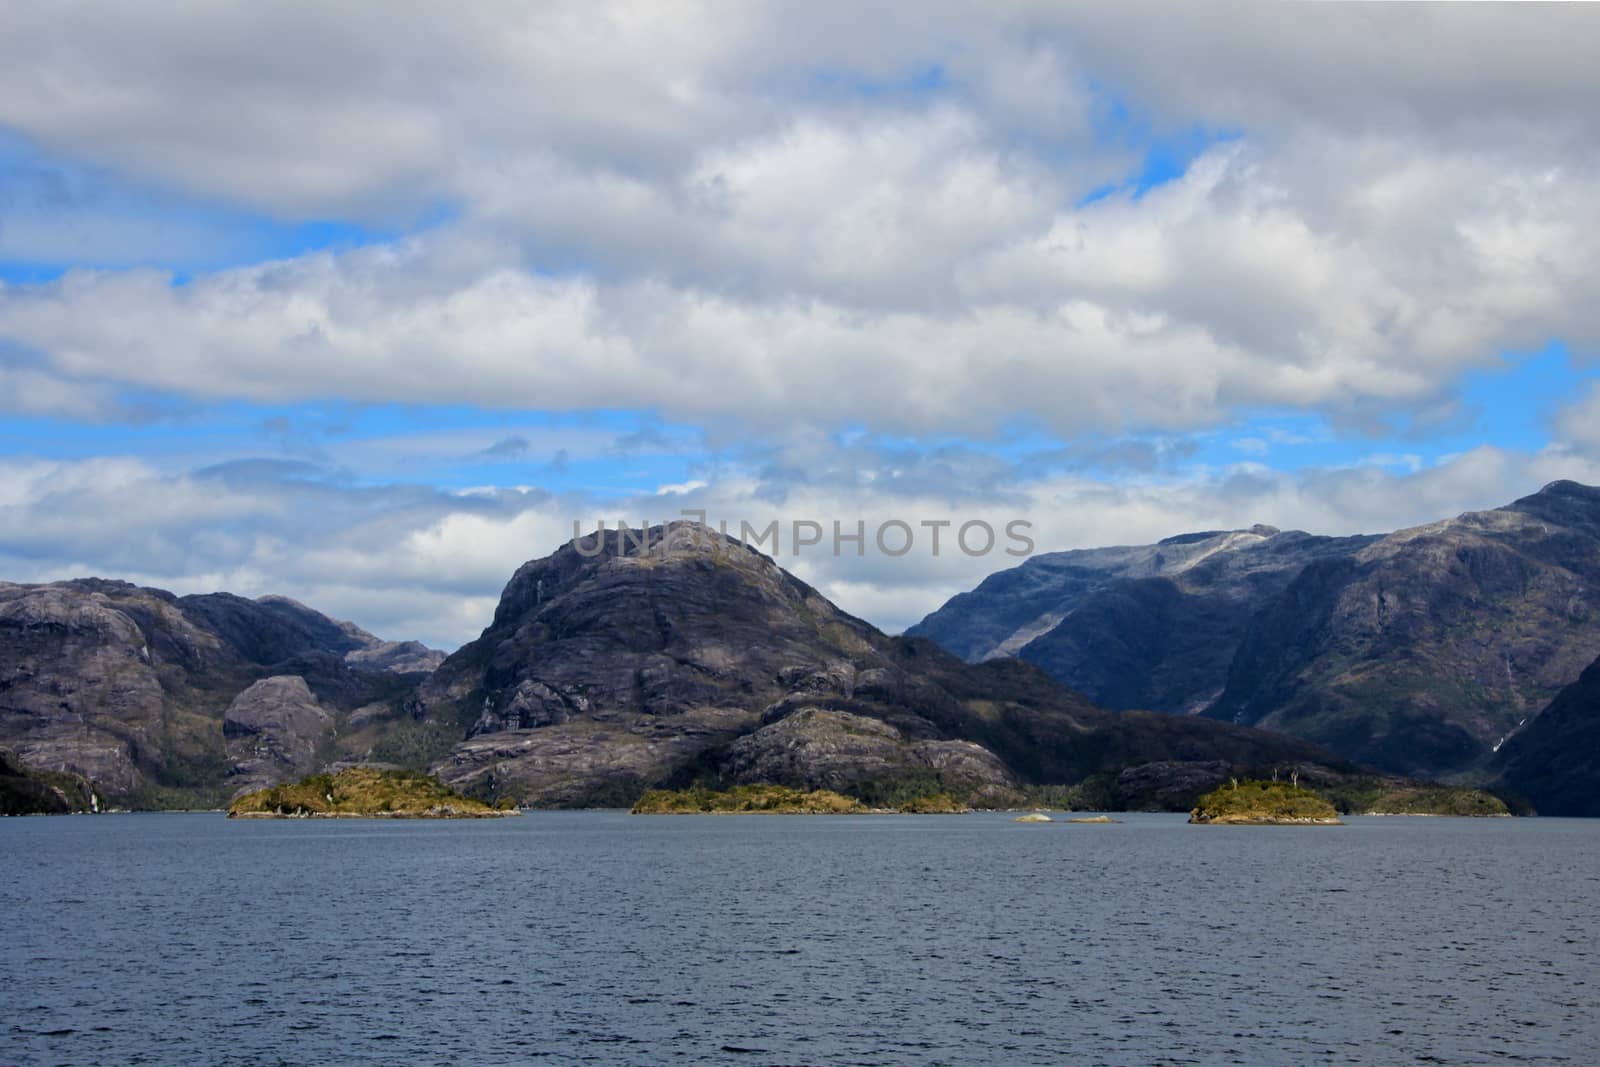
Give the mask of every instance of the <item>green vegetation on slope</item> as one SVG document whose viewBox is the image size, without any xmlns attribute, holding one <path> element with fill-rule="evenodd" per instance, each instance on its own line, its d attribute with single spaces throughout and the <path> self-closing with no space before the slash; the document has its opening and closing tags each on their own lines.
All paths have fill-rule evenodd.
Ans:
<svg viewBox="0 0 1600 1067">
<path fill-rule="evenodd" d="M 1319 788 L 1318 792 L 1332 802 L 1340 812 L 1351 814 L 1431 815 L 1477 817 L 1510 815 L 1510 810 L 1501 799 L 1482 790 L 1425 783 L 1407 783 L 1381 779 L 1355 779 L 1345 783 Z"/>
<path fill-rule="evenodd" d="M 233 802 L 228 811 L 229 817 L 325 817 L 352 816 L 427 818 L 472 818 L 516 814 L 513 807 L 493 807 L 453 791 L 431 775 L 356 766 L 333 774 L 316 774 L 292 784 L 280 785 L 244 795 Z"/>
<path fill-rule="evenodd" d="M 1338 824 L 1337 813 L 1332 804 L 1314 792 L 1290 783 L 1255 780 L 1230 782 L 1201 797 L 1190 818 L 1191 823 L 1248 824 Z"/>
<path fill-rule="evenodd" d="M 8 749 L 0 748 L 0 815 L 53 814 L 91 811 L 93 806 L 92 788 L 86 779 L 70 773 L 35 770 L 27 767 Z"/>
<path fill-rule="evenodd" d="M 806 791 L 776 785 L 740 785 L 720 792 L 698 787 L 680 791 L 650 790 L 640 797 L 631 810 L 632 814 L 760 813 L 765 814 L 836 814 L 859 813 L 869 810 L 859 800 L 826 790 Z"/>
</svg>

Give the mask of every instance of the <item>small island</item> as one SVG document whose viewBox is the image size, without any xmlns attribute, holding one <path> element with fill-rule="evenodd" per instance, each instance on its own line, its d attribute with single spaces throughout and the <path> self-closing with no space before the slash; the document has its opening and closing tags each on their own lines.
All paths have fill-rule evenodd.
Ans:
<svg viewBox="0 0 1600 1067">
<path fill-rule="evenodd" d="M 807 791 L 778 785 L 757 784 L 736 786 L 720 791 L 699 787 L 683 790 L 650 790 L 640 797 L 631 810 L 631 814 L 876 814 L 887 813 L 932 814 L 966 813 L 970 809 L 945 793 L 916 797 L 892 809 L 869 807 L 858 799 L 828 790 Z"/>
<path fill-rule="evenodd" d="M 1347 813 L 1370 815 L 1487 817 L 1510 817 L 1511 813 L 1503 799 L 1482 790 L 1433 784 L 1401 781 L 1392 783 L 1385 782 L 1365 790 L 1355 787 L 1344 790 L 1333 798 Z"/>
<path fill-rule="evenodd" d="M 1342 825 L 1334 806 L 1319 795 L 1294 783 L 1254 780 L 1230 782 L 1201 797 L 1190 814 L 1189 823 L 1220 825 Z"/>
<path fill-rule="evenodd" d="M 442 784 L 436 777 L 420 773 L 355 766 L 332 774 L 316 774 L 295 783 L 280 785 L 243 795 L 234 800 L 228 810 L 228 818 L 365 818 L 432 819 L 495 818 L 521 814 L 508 800 L 495 807 L 463 795 Z"/>
</svg>

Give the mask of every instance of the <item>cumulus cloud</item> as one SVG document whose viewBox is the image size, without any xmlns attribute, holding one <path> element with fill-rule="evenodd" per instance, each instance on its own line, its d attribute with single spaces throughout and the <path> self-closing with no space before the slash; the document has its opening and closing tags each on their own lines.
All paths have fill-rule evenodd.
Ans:
<svg viewBox="0 0 1600 1067">
<path fill-rule="evenodd" d="M 682 281 L 539 274 L 517 266 L 509 250 L 452 233 L 229 270 L 176 285 L 156 271 L 76 272 L 57 282 L 0 290 L 0 332 L 46 354 L 64 374 L 207 395 L 277 401 L 332 395 L 375 402 L 453 402 L 519 408 L 654 408 L 675 419 L 763 426 L 860 424 L 899 432 L 987 432 L 1022 414 L 1061 432 L 1208 426 L 1249 405 L 1377 411 L 1437 402 L 1466 368 L 1497 366 L 1503 350 L 1562 336 L 1581 346 L 1600 342 L 1600 319 L 1582 294 L 1600 264 L 1581 234 L 1596 223 L 1600 172 L 1534 176 L 1479 161 L 1446 161 L 1428 169 L 1376 149 L 1355 163 L 1339 197 L 1295 184 L 1318 150 L 1302 146 L 1270 162 L 1231 146 L 1201 159 L 1184 178 L 1137 198 L 1118 194 L 1023 225 L 972 224 L 958 254 L 916 229 L 916 213 L 828 228 L 828 205 L 815 198 L 791 210 L 792 229 L 758 217 L 727 222 L 739 239 L 674 237 L 687 256 L 746 253 L 725 276 L 781 280 L 774 294 L 728 291 L 711 277 Z M 914 292 L 950 294 L 936 307 L 903 307 L 891 292 L 909 277 Z M 790 234 L 805 245 L 774 256 Z M 834 286 L 857 295 L 833 300 Z"/>
<path fill-rule="evenodd" d="M 1422 448 L 1380 439 L 1354 467 L 1284 473 L 1259 464 L 1299 438 L 1248 424 L 1262 410 L 1361 432 L 1448 415 L 1461 378 L 1560 337 L 1579 358 L 1600 346 L 1593 233 L 1600 226 L 1599 73 L 1586 52 L 1600 15 L 1579 4 L 1531 12 L 1500 6 L 905 4 L 665 6 L 618 1 L 448 8 L 435 4 L 13 5 L 0 18 L 0 125 L 34 158 L 112 182 L 102 200 L 78 198 L 78 228 L 55 226 L 38 167 L 0 198 L 0 227 L 32 262 L 182 265 L 213 254 L 204 208 L 289 222 L 339 219 L 403 237 L 181 276 L 148 268 L 71 270 L 56 280 L 0 285 L 0 344 L 1 410 L 85 421 L 125 417 L 129 391 L 278 405 L 312 400 L 545 411 L 646 411 L 675 425 L 705 462 L 682 473 L 640 475 L 660 490 L 605 502 L 606 517 L 670 518 L 686 506 L 733 518 L 1034 520 L 1041 549 L 1151 540 L 1187 529 L 1269 523 L 1331 533 L 1384 529 L 1503 502 L 1558 475 L 1596 481 L 1596 396 L 1578 396 L 1553 425 L 1558 442 L 1533 453 L 1481 447 L 1431 466 Z M 482 624 L 509 570 L 569 537 L 572 517 L 597 518 L 593 498 L 491 488 L 453 494 L 413 484 L 433 463 L 608 456 L 680 447 L 680 437 L 530 426 L 497 417 L 487 429 L 300 444 L 301 466 L 12 459 L 0 466 L 0 553 L 14 578 L 98 570 L 176 587 L 288 593 L 387 634 L 458 644 Z M 881 625 L 905 626 L 1003 558 L 793 559 L 802 575 Z M 197 208 L 198 230 L 140 219 L 112 187 L 119 181 Z M 1002 438 L 1021 423 L 1050 438 L 1021 460 L 937 441 Z M 1199 147 L 1167 182 L 1141 181 L 1144 153 L 1178 141 Z M 1236 442 L 1224 468 L 1189 468 L 1198 430 Z M 1093 466 L 1117 468 L 1117 485 L 1089 476 Z"/>
<path fill-rule="evenodd" d="M 0 334 L 45 353 L 59 375 L 215 396 L 284 401 L 312 397 L 549 408 L 644 407 L 698 423 L 863 425 L 906 432 L 989 432 L 1020 414 L 1060 432 L 1209 425 L 1250 404 L 1361 412 L 1441 402 L 1461 372 L 1557 334 L 1580 346 L 1600 339 L 1592 300 L 1600 163 L 1587 130 L 1594 75 L 1571 54 L 1586 13 L 1253 7 L 1242 22 L 1216 13 L 1008 6 L 992 19 L 961 5 L 931 6 L 914 27 L 891 6 L 864 5 L 846 34 L 836 15 L 751 7 L 690 15 L 629 3 L 452 12 L 422 4 L 397 15 L 362 5 L 18 10 L 0 48 L 0 120 L 34 141 L 157 181 L 295 217 L 360 213 L 395 196 L 456 205 L 451 222 L 418 238 L 216 272 L 178 285 L 159 271 L 76 272 L 55 283 L 0 289 Z M 1166 124 L 1244 128 L 1167 186 L 1084 199 L 1118 157 L 1117 134 L 1097 133 L 1095 86 L 1111 84 Z"/>
<path fill-rule="evenodd" d="M 28 365 L 10 365 L 0 357 L 0 415 L 63 417 L 83 421 L 98 421 L 127 416 L 129 412 L 111 387 L 103 383 L 75 381 Z"/>
<path fill-rule="evenodd" d="M 1600 17 L 1578 5 L 1531 14 L 1490 4 L 1467 8 L 1289 7 L 1250 2 L 1185 8 L 1134 2 L 1109 10 L 1037 2 L 819 5 L 658 5 L 617 0 L 536 5 L 479 4 L 467 12 L 422 2 L 258 5 L 75 4 L 13 7 L 0 40 L 0 121 L 54 149 L 282 213 L 324 217 L 453 195 L 460 172 L 549 153 L 620 174 L 656 175 L 687 167 L 706 150 L 776 126 L 797 109 L 849 109 L 868 88 L 876 98 L 901 99 L 925 75 L 1012 130 L 1032 129 L 1074 148 L 1095 119 L 1092 85 L 1113 86 L 1161 120 L 1282 129 L 1311 123 L 1348 131 L 1381 127 L 1449 139 L 1496 122 L 1504 133 L 1526 132 L 1529 117 L 1542 129 L 1593 130 L 1592 100 L 1600 90 L 1586 46 Z"/>
<path fill-rule="evenodd" d="M 1592 382 L 1582 394 L 1563 407 L 1556 415 L 1556 429 L 1562 439 L 1592 455 L 1600 456 L 1600 382 Z"/>
<path fill-rule="evenodd" d="M 1586 294 L 1600 258 L 1585 236 L 1600 223 L 1600 153 L 1563 144 L 1443 144 L 1421 156 L 1407 135 L 1321 126 L 1214 145 L 1172 183 L 1080 200 L 1077 171 L 1010 142 L 974 97 L 801 115 L 687 146 L 678 167 L 630 174 L 546 148 L 462 171 L 463 208 L 455 221 L 412 238 L 218 271 L 176 284 L 159 270 L 75 271 L 54 282 L 0 288 L 0 335 L 42 353 L 56 375 L 218 397 L 282 402 L 333 395 L 361 401 L 552 409 L 643 408 L 696 424 L 733 423 L 748 432 L 806 424 L 922 433 L 988 433 L 1021 416 L 1061 434 L 1215 425 L 1243 407 L 1272 406 L 1324 411 L 1350 423 L 1447 404 L 1460 374 L 1558 336 L 1583 351 L 1600 344 L 1600 312 Z"/>
</svg>

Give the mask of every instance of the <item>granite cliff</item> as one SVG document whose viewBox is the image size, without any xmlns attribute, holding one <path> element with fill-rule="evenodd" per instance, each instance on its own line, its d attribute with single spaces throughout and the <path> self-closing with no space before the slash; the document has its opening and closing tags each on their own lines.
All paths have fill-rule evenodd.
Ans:
<svg viewBox="0 0 1600 1067">
<path fill-rule="evenodd" d="M 29 769 L 77 774 L 91 780 L 106 804 L 129 806 L 217 805 L 234 792 L 304 775 L 338 752 L 337 734 L 364 721 L 387 716 L 442 655 L 413 644 L 394 645 L 282 597 L 251 600 L 225 594 L 182 597 L 117 581 L 85 579 L 41 585 L 0 584 L 0 738 Z"/>
</svg>

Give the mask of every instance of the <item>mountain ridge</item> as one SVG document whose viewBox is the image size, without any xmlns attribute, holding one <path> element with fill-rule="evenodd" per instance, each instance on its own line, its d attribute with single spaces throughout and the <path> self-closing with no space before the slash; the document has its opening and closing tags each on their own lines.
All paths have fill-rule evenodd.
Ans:
<svg viewBox="0 0 1600 1067">
<path fill-rule="evenodd" d="M 1280 730 L 1323 744 L 1349 759 L 1410 776 L 1485 775 L 1494 752 L 1600 652 L 1600 620 L 1590 606 L 1600 581 L 1600 489 L 1559 480 L 1509 504 L 1388 533 L 1336 538 L 1266 527 L 1176 535 L 1155 544 L 1046 554 L 993 576 L 935 611 L 907 633 L 927 635 L 969 658 L 1008 654 L 1035 663 L 1104 706 L 1194 714 Z"/>
<path fill-rule="evenodd" d="M 113 803 L 184 807 L 361 763 L 431 772 L 454 788 L 489 801 L 544 806 L 628 806 L 648 788 L 722 788 L 755 784 L 842 792 L 883 808 L 942 793 L 965 803 L 1005 807 L 1045 795 L 1111 806 L 1179 809 L 1229 776 L 1288 772 L 1332 786 L 1371 787 L 1371 774 L 1314 744 L 1282 734 L 1203 718 L 1106 711 L 1029 663 L 1003 657 L 971 665 L 924 638 L 887 635 L 837 607 L 764 554 L 697 524 L 681 523 L 576 539 L 516 569 L 483 633 L 426 673 L 374 668 L 364 655 L 392 667 L 409 661 L 376 637 L 281 598 L 189 597 L 98 579 L 39 586 L 0 586 L 0 737 L 41 767 L 85 772 Z M 1227 561 L 1200 539 L 1174 548 L 1193 571 Z"/>
<path fill-rule="evenodd" d="M 37 584 L 0 583 L 0 740 L 31 768 L 82 774 L 113 804 L 145 806 L 219 804 L 230 790 L 249 789 L 271 778 L 302 772 L 326 746 L 336 722 L 405 688 L 405 668 L 443 655 L 387 642 L 284 598 L 247 599 L 224 593 L 184 596 L 110 579 L 92 578 Z"/>
<path fill-rule="evenodd" d="M 1332 762 L 1326 752 L 1287 738 L 1204 722 L 1116 717 L 1025 664 L 966 665 L 928 640 L 891 637 L 839 609 L 760 552 L 692 523 L 674 523 L 611 537 L 593 533 L 517 570 L 485 634 L 451 656 L 419 690 L 417 702 L 427 720 L 457 724 L 467 735 L 435 767 L 456 788 L 514 795 L 527 803 L 578 804 L 633 799 L 647 786 L 771 784 L 848 792 L 876 803 L 910 789 L 952 792 L 987 803 L 1014 802 L 1031 783 L 1069 781 L 1161 761 Z"/>
</svg>

